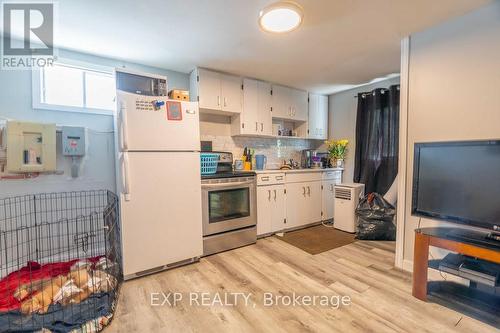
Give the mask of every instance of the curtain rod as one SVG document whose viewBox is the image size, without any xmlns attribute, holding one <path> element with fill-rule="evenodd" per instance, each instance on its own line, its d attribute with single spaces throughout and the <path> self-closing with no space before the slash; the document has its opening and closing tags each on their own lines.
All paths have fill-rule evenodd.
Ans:
<svg viewBox="0 0 500 333">
<path fill-rule="evenodd" d="M 387 92 L 389 89 L 387 88 L 376 88 L 375 90 L 371 92 L 365 92 L 360 94 L 362 94 L 362 98 L 364 98 L 365 95 L 374 94 L 376 93 L 374 91 L 377 89 L 381 89 L 381 93 L 384 94 L 386 90 Z M 400 90 L 400 85 L 397 85 L 397 90 Z M 358 98 L 358 94 L 354 96 L 354 98 Z"/>
</svg>

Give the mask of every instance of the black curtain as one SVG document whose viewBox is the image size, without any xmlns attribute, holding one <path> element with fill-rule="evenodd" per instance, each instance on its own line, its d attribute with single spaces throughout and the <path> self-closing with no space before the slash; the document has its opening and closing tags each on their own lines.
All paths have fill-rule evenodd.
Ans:
<svg viewBox="0 0 500 333">
<path fill-rule="evenodd" d="M 383 195 L 386 193 L 392 184 L 398 172 L 398 150 L 399 128 L 399 86 L 395 85 L 387 89 L 376 89 L 372 92 L 362 93 L 358 94 L 358 102 L 356 128 L 356 142 L 355 159 L 354 182 L 365 184 L 365 193 L 377 192 Z"/>
</svg>

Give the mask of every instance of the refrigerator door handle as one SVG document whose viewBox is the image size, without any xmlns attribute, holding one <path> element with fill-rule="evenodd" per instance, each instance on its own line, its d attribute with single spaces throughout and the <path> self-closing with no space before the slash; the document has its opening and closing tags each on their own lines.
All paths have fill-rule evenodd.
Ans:
<svg viewBox="0 0 500 333">
<path fill-rule="evenodd" d="M 123 156 L 123 168 L 122 172 L 123 176 L 123 182 L 124 188 L 123 192 L 125 201 L 130 201 L 130 183 L 129 166 L 129 162 L 128 153 L 124 151 Z"/>
<path fill-rule="evenodd" d="M 128 126 L 126 114 L 127 109 L 126 104 L 123 100 L 120 104 L 120 116 L 121 122 L 120 120 L 121 128 L 121 147 L 124 151 L 128 149 Z"/>
</svg>

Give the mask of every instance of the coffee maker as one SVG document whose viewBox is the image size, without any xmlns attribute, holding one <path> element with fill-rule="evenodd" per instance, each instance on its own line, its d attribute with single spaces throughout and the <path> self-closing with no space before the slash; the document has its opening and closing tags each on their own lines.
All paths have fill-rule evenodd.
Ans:
<svg viewBox="0 0 500 333">
<path fill-rule="evenodd" d="M 313 157 L 316 156 L 316 150 L 312 149 L 305 149 L 307 150 L 302 150 L 301 159 L 301 167 L 304 168 L 312 168 L 313 162 Z"/>
</svg>

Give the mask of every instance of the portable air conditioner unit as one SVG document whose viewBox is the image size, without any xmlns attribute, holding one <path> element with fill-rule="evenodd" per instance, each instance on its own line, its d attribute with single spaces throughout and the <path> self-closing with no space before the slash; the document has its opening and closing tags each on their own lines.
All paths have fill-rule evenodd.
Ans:
<svg viewBox="0 0 500 333">
<path fill-rule="evenodd" d="M 355 210 L 360 200 L 364 195 L 364 191 L 365 185 L 357 183 L 343 183 L 341 184 L 335 185 L 334 192 L 335 196 L 334 203 L 334 227 L 339 230 L 352 233 L 356 232 L 357 219 L 355 214 Z"/>
</svg>

